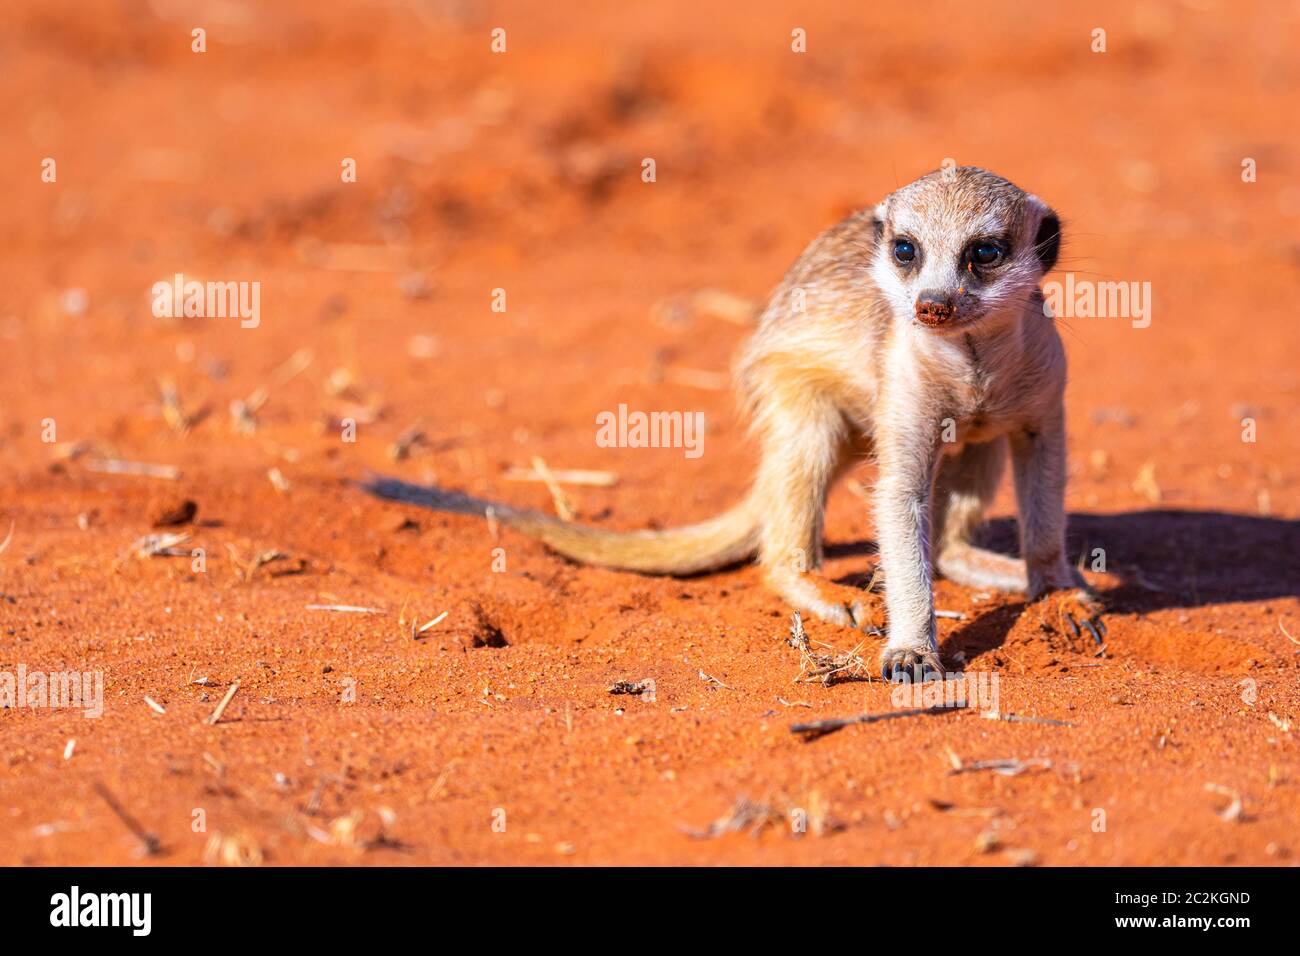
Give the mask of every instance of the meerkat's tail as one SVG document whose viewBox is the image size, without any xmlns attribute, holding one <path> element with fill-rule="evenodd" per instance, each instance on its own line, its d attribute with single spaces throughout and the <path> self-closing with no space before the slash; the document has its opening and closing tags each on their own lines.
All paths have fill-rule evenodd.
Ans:
<svg viewBox="0 0 1300 956">
<path fill-rule="evenodd" d="M 567 522 L 537 512 L 520 510 L 460 493 L 381 477 L 364 482 L 361 487 L 375 496 L 451 513 L 491 516 L 500 523 L 540 541 L 558 553 L 581 563 L 648 574 L 689 575 L 717 569 L 752 558 L 758 547 L 759 519 L 751 497 L 720 515 L 696 524 L 662 530 L 618 532 Z"/>
</svg>

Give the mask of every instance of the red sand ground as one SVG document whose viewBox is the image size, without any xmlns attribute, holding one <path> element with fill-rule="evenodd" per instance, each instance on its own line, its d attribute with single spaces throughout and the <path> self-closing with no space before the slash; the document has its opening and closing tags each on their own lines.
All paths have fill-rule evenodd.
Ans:
<svg viewBox="0 0 1300 956">
<path fill-rule="evenodd" d="M 1300 767 L 1296 749 L 1300 612 L 1297 398 L 1300 154 L 1290 122 L 1300 101 L 1300 19 L 1287 4 L 1109 3 L 1053 13 L 1038 5 L 916 5 L 636 4 L 377 3 L 342 12 L 324 4 L 14 3 L 0 12 L 3 207 L 0 211 L 0 538 L 0 671 L 102 669 L 107 685 L 102 719 L 54 710 L 0 710 L 0 864 L 102 864 L 140 861 L 138 842 L 94 789 L 97 782 L 162 843 L 161 863 L 261 857 L 266 863 L 1287 864 L 1299 859 Z M 545 488 L 505 480 L 503 470 L 541 454 L 552 467 L 613 470 L 616 487 L 571 489 L 585 519 L 624 529 L 703 518 L 740 497 L 754 459 L 728 391 L 684 385 L 664 367 L 724 372 L 746 329 L 661 304 L 704 286 L 760 299 L 817 230 L 950 157 L 991 168 L 1048 197 L 1068 223 L 1063 271 L 1153 285 L 1152 326 L 1105 318 L 1063 321 L 1070 360 L 1072 554 L 1106 548 L 1110 653 L 1042 627 L 1040 610 L 940 583 L 937 602 L 968 617 L 940 622 L 945 653 L 1000 675 L 1002 710 L 1070 721 L 1075 727 L 993 722 L 968 713 L 860 726 L 808 743 L 788 732 L 790 722 L 890 708 L 881 682 L 798 686 L 785 609 L 750 568 L 693 580 L 658 580 L 573 566 L 509 532 L 495 543 L 482 523 L 369 500 L 347 483 L 371 470 L 549 509 Z M 710 425 L 704 454 L 596 447 L 594 416 L 623 402 L 642 410 L 703 410 Z M 262 325 L 150 316 L 150 285 L 174 275 L 262 283 Z M 833 833 L 690 838 L 743 795 L 839 822 Z M 873 565 L 867 509 L 843 487 L 830 500 L 831 576 L 859 579 Z M 208 564 L 128 553 L 162 509 L 186 497 L 199 504 L 189 540 Z M 178 466 L 179 481 L 93 473 L 88 463 L 104 456 Z M 952 757 L 1051 761 L 1018 776 L 950 773 Z M 233 431 L 228 406 L 270 382 L 253 435 Z M 193 422 L 183 435 L 164 418 L 158 382 L 170 378 Z M 655 703 L 607 694 L 615 679 L 656 679 Z M 386 449 L 419 420 L 430 441 L 399 462 Z M 301 348 L 312 363 L 283 384 L 274 371 Z M 305 610 L 316 602 L 383 608 L 376 616 Z M 218 726 L 203 723 L 234 680 L 241 688 Z M 812 637 L 849 648 L 854 636 L 813 622 Z M 1240 793 L 1245 816 L 1220 818 L 1229 800 L 1207 784 Z M 352 445 L 324 420 L 360 416 Z M 272 548 L 289 556 L 247 574 L 250 559 Z M 489 52 L 491 27 L 507 28 L 507 54 Z M 207 27 L 208 52 L 190 52 L 191 27 Z M 341 158 L 358 160 L 359 182 L 340 183 Z M 792 28 L 808 30 L 808 54 L 789 51 Z M 57 159 L 57 183 L 39 181 L 44 156 Z M 421 641 L 408 628 L 450 611 Z M 1242 157 L 1258 161 L 1258 182 L 1241 182 Z M 657 160 L 657 183 L 640 182 L 644 156 Z M 1096 26 L 1108 29 L 1107 53 L 1089 50 Z M 496 287 L 507 289 L 507 313 L 488 309 Z M 54 419 L 58 445 L 42 444 L 42 420 Z M 1242 442 L 1242 418 L 1257 420 L 1257 442 Z M 474 646 L 496 629 L 509 646 Z"/>
</svg>

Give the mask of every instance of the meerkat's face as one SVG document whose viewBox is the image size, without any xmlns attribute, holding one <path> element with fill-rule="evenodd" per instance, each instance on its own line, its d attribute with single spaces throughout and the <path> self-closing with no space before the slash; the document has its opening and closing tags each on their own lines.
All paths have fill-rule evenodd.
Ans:
<svg viewBox="0 0 1300 956">
<path fill-rule="evenodd" d="M 897 318 L 940 333 L 971 330 L 976 325 L 1020 315 L 1044 274 L 1054 266 L 1060 243 L 1059 219 L 1043 202 L 996 175 L 973 167 L 962 167 L 929 174 L 890 195 L 876 210 L 877 239 L 871 273 Z"/>
</svg>

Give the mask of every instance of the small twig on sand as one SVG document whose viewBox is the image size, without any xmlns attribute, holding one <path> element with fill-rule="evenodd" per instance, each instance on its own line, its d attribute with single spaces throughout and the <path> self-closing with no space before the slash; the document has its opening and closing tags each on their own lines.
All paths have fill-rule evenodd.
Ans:
<svg viewBox="0 0 1300 956">
<path fill-rule="evenodd" d="M 1055 726 L 1074 727 L 1074 723 L 1057 719 L 1020 715 L 1012 713 L 1000 713 L 996 711 L 991 711 L 980 715 L 986 719 L 1008 722 L 1027 723 Z"/>
<path fill-rule="evenodd" d="M 1025 761 L 1014 759 L 997 759 L 962 763 L 949 771 L 949 775 L 956 775 L 970 772 L 991 771 L 1007 776 L 1015 776 L 1035 767 L 1050 768 L 1052 761 L 1044 759 L 1033 759 Z"/>
<path fill-rule="evenodd" d="M 613 472 L 579 469 L 551 469 L 551 476 L 560 484 L 602 487 L 611 487 L 617 484 L 619 478 Z M 510 467 L 504 474 L 505 480 L 527 482 L 545 482 L 544 477 L 533 468 Z"/>
<path fill-rule="evenodd" d="M 230 408 L 236 432 L 250 434 L 256 430 L 257 424 L 255 416 L 268 399 L 273 388 L 282 387 L 307 368 L 312 362 L 314 357 L 311 349 L 303 348 L 295 352 L 271 374 L 270 382 L 255 389 L 246 399 L 232 401 Z"/>
<path fill-rule="evenodd" d="M 902 710 L 879 713 L 862 714 L 846 718 L 831 718 L 804 724 L 795 724 L 790 727 L 790 732 L 803 735 L 805 740 L 812 740 L 852 725 L 872 723 L 895 719 L 926 715 L 937 715 L 966 709 L 965 703 L 952 706 L 938 706 L 926 708 Z"/>
<path fill-rule="evenodd" d="M 1221 819 L 1227 822 L 1243 822 L 1247 820 L 1242 799 L 1240 793 L 1235 790 L 1212 783 L 1208 783 L 1204 785 L 1206 791 L 1230 798 L 1230 803 L 1220 810 L 1216 811 Z"/>
<path fill-rule="evenodd" d="M 291 484 L 285 477 L 278 467 L 273 467 L 268 470 L 267 475 L 268 478 L 278 493 L 285 494 L 292 490 Z"/>
<path fill-rule="evenodd" d="M 152 856 L 161 853 L 161 842 L 157 836 L 144 829 L 142 825 L 124 809 L 102 783 L 96 781 L 93 787 L 113 812 L 126 827 L 140 842 L 146 854 Z"/>
<path fill-rule="evenodd" d="M 937 618 L 940 618 L 956 620 L 964 620 L 966 616 L 963 612 L 946 610 L 936 610 L 934 613 Z"/>
<path fill-rule="evenodd" d="M 725 689 L 734 689 L 717 678 L 708 674 L 701 669 L 698 673 L 700 678 L 706 682 L 712 683 Z"/>
<path fill-rule="evenodd" d="M 184 435 L 195 425 L 207 416 L 206 407 L 192 414 L 186 412 L 176 387 L 170 378 L 162 378 L 159 382 L 160 399 L 163 417 L 167 424 L 179 434 Z"/>
<path fill-rule="evenodd" d="M 116 459 L 97 459 L 86 462 L 86 468 L 91 471 L 100 473 L 157 478 L 167 480 L 178 480 L 181 475 L 180 470 L 174 466 L 145 463 Z"/>
<path fill-rule="evenodd" d="M 0 542 L 0 554 L 3 554 L 8 547 L 12 540 L 16 524 L 15 520 L 11 520 L 11 524 L 8 532 L 3 542 Z"/>
<path fill-rule="evenodd" d="M 561 520 L 568 522 L 573 521 L 576 516 L 575 509 L 561 488 L 559 483 L 542 458 L 535 455 L 532 459 L 533 467 L 547 487 L 552 497 L 557 514 Z"/>
<path fill-rule="evenodd" d="M 427 444 L 427 437 L 423 428 L 422 418 L 400 434 L 396 440 L 388 447 L 388 456 L 395 460 L 401 460 L 409 458 L 412 451 L 416 446 Z"/>
<path fill-rule="evenodd" d="M 221 718 L 240 687 L 240 683 L 237 679 L 230 687 L 220 702 L 212 713 L 205 721 L 208 725 L 216 725 Z"/>
<path fill-rule="evenodd" d="M 304 607 L 308 610 L 313 610 L 348 613 L 356 613 L 383 614 L 388 612 L 382 609 L 369 607 L 334 604 L 309 604 Z"/>
<path fill-rule="evenodd" d="M 159 714 L 166 714 L 166 709 L 152 698 L 147 695 L 145 695 L 143 699 L 146 704 L 154 711 Z"/>
</svg>

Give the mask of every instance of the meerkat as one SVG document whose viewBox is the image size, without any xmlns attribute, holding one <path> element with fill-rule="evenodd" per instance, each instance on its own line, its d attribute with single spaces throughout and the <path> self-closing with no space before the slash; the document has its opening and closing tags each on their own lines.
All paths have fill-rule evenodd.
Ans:
<svg viewBox="0 0 1300 956">
<path fill-rule="evenodd" d="M 739 394 L 762 454 L 750 492 L 736 507 L 701 523 L 663 530 L 611 532 L 446 491 L 380 478 L 365 486 L 374 494 L 453 512 L 487 514 L 578 562 L 648 574 L 693 575 L 757 558 L 769 587 L 793 608 L 836 625 L 861 628 L 867 621 L 862 592 L 821 576 L 823 519 L 829 489 L 848 467 L 868 457 L 878 464 L 874 506 L 888 637 L 879 659 L 885 679 L 943 669 L 937 644 L 932 582 L 935 572 L 962 585 L 1025 594 L 1031 601 L 1063 588 L 1095 622 L 1101 606 L 1065 554 L 1065 354 L 1056 326 L 1044 309 L 1040 281 L 1056 262 L 1061 242 L 1059 217 L 1044 202 L 991 172 L 972 166 L 932 171 L 821 233 L 804 251 L 772 295 L 735 367 Z M 1019 517 L 1019 559 L 977 547 L 972 541 L 1010 458 Z"/>
</svg>

